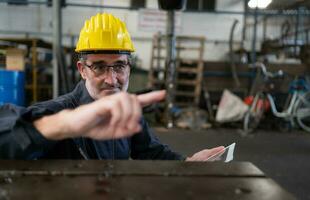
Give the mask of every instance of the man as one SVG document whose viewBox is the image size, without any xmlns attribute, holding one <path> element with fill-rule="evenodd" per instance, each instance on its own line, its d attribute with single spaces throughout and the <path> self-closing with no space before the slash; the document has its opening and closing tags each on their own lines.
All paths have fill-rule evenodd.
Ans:
<svg viewBox="0 0 310 200">
<path fill-rule="evenodd" d="M 150 159 L 173 160 L 204 161 L 211 155 L 223 149 L 223 147 L 219 147 L 209 150 L 204 150 L 195 154 L 191 157 L 186 158 L 172 151 L 165 145 L 161 144 L 151 131 L 146 122 L 141 116 L 141 106 L 161 100 L 165 97 L 164 91 L 155 92 L 137 96 L 126 93 L 129 84 L 130 66 L 130 54 L 135 51 L 129 35 L 124 23 L 112 15 L 103 13 L 90 18 L 82 28 L 76 50 L 79 55 L 77 66 L 83 80 L 79 82 L 75 89 L 70 93 L 49 101 L 36 104 L 26 109 L 15 113 L 15 123 L 11 123 L 10 130 L 0 136 L 0 150 L 6 152 L 4 157 L 9 158 L 39 159 L 46 158 L 69 159 Z M 34 127 L 16 133 L 11 131 L 28 125 L 32 123 Z"/>
<path fill-rule="evenodd" d="M 24 108 L 8 104 L 0 106 L 0 158 L 29 158 L 33 153 L 42 151 L 42 146 L 51 142 L 44 138 L 51 140 L 58 140 L 80 136 L 103 140 L 128 137 L 141 130 L 139 120 L 141 116 L 141 107 L 160 100 L 164 98 L 164 91 L 160 91 L 136 96 L 125 93 L 121 93 L 104 98 L 86 105 L 84 105 L 72 110 L 66 109 L 60 112 L 37 119 L 29 119 L 29 110 Z M 123 109 L 122 106 L 113 106 L 113 104 L 122 104 L 126 101 L 132 109 Z M 133 120 L 129 121 L 124 120 L 130 115 Z M 139 101 L 130 101 L 129 98 L 135 98 Z M 117 114 L 122 112 L 122 115 Z M 117 120 L 117 123 L 112 122 Z"/>
</svg>

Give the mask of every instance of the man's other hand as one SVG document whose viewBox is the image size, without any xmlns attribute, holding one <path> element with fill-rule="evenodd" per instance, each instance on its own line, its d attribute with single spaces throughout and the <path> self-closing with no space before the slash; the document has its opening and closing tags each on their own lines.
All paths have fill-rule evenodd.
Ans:
<svg viewBox="0 0 310 200">
<path fill-rule="evenodd" d="M 193 156 L 186 158 L 186 161 L 207 161 L 209 157 L 220 152 L 224 150 L 226 148 L 223 146 L 218 146 L 220 147 L 216 147 L 211 149 L 205 149 L 194 154 Z"/>
</svg>

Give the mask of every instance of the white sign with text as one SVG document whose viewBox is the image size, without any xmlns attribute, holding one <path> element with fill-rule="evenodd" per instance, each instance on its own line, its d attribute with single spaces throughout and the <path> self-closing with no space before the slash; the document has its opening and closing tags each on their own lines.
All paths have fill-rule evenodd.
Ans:
<svg viewBox="0 0 310 200">
<path fill-rule="evenodd" d="M 139 12 L 139 16 L 138 27 L 140 31 L 146 31 L 159 32 L 166 33 L 167 19 L 167 12 L 165 11 L 154 9 L 140 9 Z M 175 31 L 180 33 L 181 29 L 181 12 L 175 12 Z"/>
</svg>

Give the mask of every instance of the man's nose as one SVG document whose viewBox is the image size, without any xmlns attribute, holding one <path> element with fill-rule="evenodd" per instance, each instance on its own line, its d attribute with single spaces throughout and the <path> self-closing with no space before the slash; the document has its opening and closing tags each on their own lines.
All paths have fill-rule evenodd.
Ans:
<svg viewBox="0 0 310 200">
<path fill-rule="evenodd" d="M 104 81 L 108 84 L 115 84 L 117 81 L 116 75 L 117 75 L 115 71 L 114 71 L 112 67 L 109 67 L 104 75 L 105 76 Z"/>
</svg>

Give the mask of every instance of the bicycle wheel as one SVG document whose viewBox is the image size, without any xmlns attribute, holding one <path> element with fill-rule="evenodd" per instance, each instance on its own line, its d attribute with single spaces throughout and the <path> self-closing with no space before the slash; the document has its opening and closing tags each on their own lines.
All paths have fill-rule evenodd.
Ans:
<svg viewBox="0 0 310 200">
<path fill-rule="evenodd" d="M 299 97 L 295 104 L 294 113 L 295 114 L 298 125 L 304 130 L 310 133 L 310 91 Z"/>
<path fill-rule="evenodd" d="M 254 100 L 246 114 L 245 114 L 243 122 L 243 129 L 246 134 L 249 133 L 253 132 L 258 126 L 263 116 L 264 110 L 264 106 L 258 104 L 260 104 L 261 103 L 261 99 L 264 99 L 262 98 L 258 98 L 262 95 L 260 95 L 254 98 L 256 99 Z"/>
<path fill-rule="evenodd" d="M 243 129 L 245 133 L 250 133 L 254 131 L 258 126 L 261 120 L 262 116 L 263 115 L 255 115 L 258 113 L 253 114 L 252 112 L 248 111 L 245 115 L 243 122 Z"/>
</svg>

